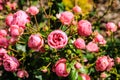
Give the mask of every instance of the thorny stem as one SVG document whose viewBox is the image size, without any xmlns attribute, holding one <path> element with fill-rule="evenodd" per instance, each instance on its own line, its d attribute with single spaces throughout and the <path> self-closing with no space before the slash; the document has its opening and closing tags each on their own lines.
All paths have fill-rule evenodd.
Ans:
<svg viewBox="0 0 120 80">
<path fill-rule="evenodd" d="M 18 53 L 19 52 L 11 48 L 8 48 L 8 50 Z"/>
<path fill-rule="evenodd" d="M 45 67 L 48 68 L 50 66 L 51 62 Z"/>
<path fill-rule="evenodd" d="M 36 16 L 34 14 L 34 18 L 36 23 L 37 30 L 39 27 Z"/>
<path fill-rule="evenodd" d="M 42 8 L 46 17 L 48 17 L 47 13 L 46 13 L 45 9 L 42 4 L 42 0 L 39 0 L 41 8 Z"/>
</svg>

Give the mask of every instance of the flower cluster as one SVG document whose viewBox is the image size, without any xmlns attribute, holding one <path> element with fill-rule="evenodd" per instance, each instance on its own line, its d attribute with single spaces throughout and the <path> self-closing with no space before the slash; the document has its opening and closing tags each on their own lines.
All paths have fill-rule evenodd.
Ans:
<svg viewBox="0 0 120 80">
<path fill-rule="evenodd" d="M 31 6 L 29 7 L 25 10 L 20 10 L 13 12 L 15 13 L 10 13 L 6 16 L 5 21 L 6 25 L 6 29 L 0 29 L 0 67 L 4 66 L 3 67 L 6 72 L 13 72 L 17 77 L 25 79 L 26 78 L 30 79 L 31 78 L 35 79 L 38 78 L 42 78 L 43 76 L 46 80 L 56 80 L 56 77 L 54 79 L 54 76 L 65 78 L 65 79 L 69 78 L 72 80 L 92 80 L 93 78 L 97 79 L 99 79 L 95 77 L 98 76 L 103 79 L 109 77 L 107 74 L 111 75 L 112 74 L 116 75 L 118 77 L 120 77 L 120 75 L 118 75 L 114 74 L 114 70 L 116 71 L 114 67 L 115 66 L 120 64 L 120 58 L 117 53 L 113 58 L 113 54 L 118 52 L 120 51 L 115 48 L 114 50 L 113 47 L 110 53 L 109 48 L 111 49 L 112 48 L 108 46 L 116 47 L 114 36 L 114 34 L 117 30 L 118 29 L 116 24 L 112 22 L 108 22 L 104 27 L 104 34 L 99 31 L 101 30 L 96 29 L 95 26 L 92 21 L 85 19 L 81 17 L 83 13 L 81 8 L 77 5 L 70 10 L 72 11 L 63 11 L 55 14 L 57 15 L 55 16 L 51 14 L 47 15 L 42 5 L 41 7 L 44 11 L 45 15 L 41 17 L 44 17 L 43 22 L 38 20 L 41 19 L 36 17 L 36 16 L 40 16 L 37 14 L 41 14 L 40 10 L 35 6 Z M 13 2 L 14 3 L 6 2 L 7 6 L 9 6 L 11 10 L 16 10 L 16 8 L 17 4 Z M 0 0 L 0 10 L 2 10 L 1 6 L 3 5 L 3 0 Z M 117 25 L 120 26 L 120 23 Z M 44 75 L 45 74 L 47 75 L 44 77 Z"/>
</svg>

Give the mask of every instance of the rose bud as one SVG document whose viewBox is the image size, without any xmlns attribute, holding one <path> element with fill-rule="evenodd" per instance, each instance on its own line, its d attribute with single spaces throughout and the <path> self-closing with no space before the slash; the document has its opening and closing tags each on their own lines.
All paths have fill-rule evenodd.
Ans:
<svg viewBox="0 0 120 80">
<path fill-rule="evenodd" d="M 30 15 L 35 15 L 39 13 L 39 9 L 36 8 L 38 7 L 33 6 L 29 7 L 26 11 L 26 12 L 32 14 Z"/>
<path fill-rule="evenodd" d="M 120 64 L 120 57 L 116 57 L 115 62 L 117 63 L 115 64 Z"/>
<path fill-rule="evenodd" d="M 9 16 L 8 14 L 5 20 L 7 26 L 10 26 L 13 20 L 13 14 L 9 14 Z"/>
<path fill-rule="evenodd" d="M 74 13 L 78 13 L 76 14 L 82 13 L 82 12 L 81 8 L 77 5 L 74 7 L 72 8 L 74 9 L 72 9 Z"/>
<path fill-rule="evenodd" d="M 0 32 L 0 36 L 6 37 L 7 35 L 7 31 L 3 29 L 1 29 Z"/>
<path fill-rule="evenodd" d="M 100 44 L 105 45 L 106 44 L 106 40 L 104 39 L 102 35 L 97 32 L 96 32 L 95 36 L 93 40 L 93 42 L 98 42 Z"/>
<path fill-rule="evenodd" d="M 59 77 L 67 77 L 69 74 L 69 72 L 67 72 L 66 61 L 66 59 L 65 59 L 61 58 L 63 59 L 58 60 L 54 66 L 53 67 L 52 71 L 56 73 Z"/>
<path fill-rule="evenodd" d="M 89 42 L 86 47 L 86 49 L 90 52 L 98 52 L 99 50 L 99 48 L 97 44 L 93 42 Z"/>
<path fill-rule="evenodd" d="M 0 36 L 0 47 L 2 47 L 7 48 L 8 46 L 8 41 L 6 37 Z"/>
<path fill-rule="evenodd" d="M 104 72 L 103 71 L 100 75 L 101 78 L 107 78 L 107 74 Z"/>
<path fill-rule="evenodd" d="M 29 76 L 28 72 L 25 70 L 18 70 L 17 75 L 19 78 L 26 78 L 24 77 L 28 78 Z"/>
<path fill-rule="evenodd" d="M 82 36 L 87 36 L 91 35 L 92 31 L 92 28 L 91 23 L 86 20 L 80 20 L 78 23 L 78 34 Z"/>
<path fill-rule="evenodd" d="M 70 25 L 74 17 L 73 13 L 68 11 L 66 11 L 61 13 L 60 12 L 60 17 L 59 18 L 62 23 L 62 24 L 66 25 Z"/>
<path fill-rule="evenodd" d="M 91 80 L 90 76 L 86 74 L 81 73 L 83 74 L 80 74 L 80 75 L 82 78 L 82 80 Z"/>
<path fill-rule="evenodd" d="M 3 59 L 4 57 L 7 53 L 7 52 L 4 48 L 0 48 L 0 67 L 3 63 Z"/>
<path fill-rule="evenodd" d="M 48 36 L 48 45 L 53 48 L 59 49 L 65 47 L 67 45 L 68 39 L 67 35 L 65 34 L 66 33 L 60 30 L 54 30 L 56 31 L 52 31 Z"/>
<path fill-rule="evenodd" d="M 106 25 L 106 29 L 109 31 L 114 32 L 117 30 L 117 26 L 112 22 L 108 22 Z"/>
<path fill-rule="evenodd" d="M 44 44 L 44 41 L 40 34 L 32 34 L 29 38 L 28 42 L 28 46 L 32 49 L 36 51 L 40 51 Z"/>
<path fill-rule="evenodd" d="M 17 37 L 23 34 L 24 31 L 25 30 L 17 25 L 11 25 L 9 31 L 10 29 L 10 33 L 12 37 Z"/>
<path fill-rule="evenodd" d="M 85 45 L 86 47 L 85 42 L 82 38 L 77 38 L 79 39 L 75 40 L 74 45 L 77 49 L 85 49 Z"/>
<path fill-rule="evenodd" d="M 76 62 L 74 66 L 76 69 L 79 69 L 83 66 L 78 62 Z"/>
</svg>

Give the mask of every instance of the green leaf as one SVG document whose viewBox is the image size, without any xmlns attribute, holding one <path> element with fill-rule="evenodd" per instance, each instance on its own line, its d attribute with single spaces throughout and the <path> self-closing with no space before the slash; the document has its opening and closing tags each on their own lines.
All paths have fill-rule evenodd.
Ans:
<svg viewBox="0 0 120 80">
<path fill-rule="evenodd" d="M 79 69 L 81 73 L 88 73 L 88 69 L 83 66 L 84 67 L 82 67 Z"/>
<path fill-rule="evenodd" d="M 39 75 L 34 77 L 38 79 L 38 80 L 42 80 L 42 75 Z"/>
<path fill-rule="evenodd" d="M 83 80 L 81 76 L 79 74 L 78 79 L 79 80 Z"/>
<path fill-rule="evenodd" d="M 16 44 L 16 49 L 20 51 L 26 52 L 26 45 Z"/>
<path fill-rule="evenodd" d="M 78 76 L 78 72 L 74 69 L 72 69 L 70 75 L 70 80 L 76 80 Z"/>
</svg>

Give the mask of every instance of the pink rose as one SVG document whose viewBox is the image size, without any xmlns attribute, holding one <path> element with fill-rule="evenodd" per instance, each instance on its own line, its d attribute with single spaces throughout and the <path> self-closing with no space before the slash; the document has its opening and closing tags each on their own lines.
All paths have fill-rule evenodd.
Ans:
<svg viewBox="0 0 120 80">
<path fill-rule="evenodd" d="M 3 60 L 4 56 L 5 54 L 6 56 L 7 52 L 4 48 L 0 48 L 0 67 L 3 63 Z"/>
<path fill-rule="evenodd" d="M 79 69 L 83 66 L 78 62 L 76 62 L 74 66 L 75 66 L 76 69 Z"/>
<path fill-rule="evenodd" d="M 16 10 L 17 4 L 16 2 L 13 2 L 11 5 L 12 10 Z"/>
<path fill-rule="evenodd" d="M 11 25 L 9 31 L 10 29 L 10 33 L 12 37 L 17 37 L 23 34 L 24 30 L 23 28 L 18 26 L 19 25 Z"/>
<path fill-rule="evenodd" d="M 58 60 L 54 66 L 53 67 L 52 71 L 56 73 L 58 76 L 62 77 L 66 77 L 70 74 L 67 72 L 66 65 L 66 59 L 65 59 L 61 58 L 63 59 Z"/>
<path fill-rule="evenodd" d="M 74 8 L 73 6 L 73 9 L 72 9 L 74 13 L 82 13 L 81 9 L 77 4 Z"/>
<path fill-rule="evenodd" d="M 99 50 L 99 48 L 97 44 L 93 42 L 89 42 L 86 47 L 87 50 L 91 52 L 98 52 Z"/>
<path fill-rule="evenodd" d="M 6 24 L 6 25 L 10 26 L 13 20 L 13 14 L 9 14 L 9 16 L 8 14 L 5 20 Z"/>
<path fill-rule="evenodd" d="M 6 37 L 7 35 L 7 31 L 3 29 L 1 29 L 0 32 L 0 36 Z"/>
<path fill-rule="evenodd" d="M 3 2 L 3 0 L 0 0 L 0 4 L 4 3 Z"/>
<path fill-rule="evenodd" d="M 85 45 L 86 47 L 85 42 L 82 38 L 78 38 L 74 43 L 75 47 L 78 49 L 85 49 Z"/>
<path fill-rule="evenodd" d="M 90 76 L 86 74 L 81 73 L 83 74 L 80 74 L 80 75 L 82 78 L 82 80 L 91 80 Z"/>
<path fill-rule="evenodd" d="M 107 57 L 109 64 L 106 70 L 108 71 L 112 70 L 111 69 L 114 65 L 114 59 L 109 57 L 108 55 Z"/>
<path fill-rule="evenodd" d="M 33 6 L 29 7 L 26 11 L 26 12 L 32 14 L 30 15 L 35 15 L 39 13 L 39 9 L 36 8 L 38 7 Z"/>
<path fill-rule="evenodd" d="M 14 45 L 18 40 L 18 38 L 16 37 L 11 37 L 9 40 L 9 44 L 10 44 Z"/>
<path fill-rule="evenodd" d="M 3 10 L 3 6 L 4 5 L 0 4 L 0 10 Z"/>
<path fill-rule="evenodd" d="M 7 48 L 8 46 L 8 41 L 6 37 L 0 36 L 0 47 L 2 47 Z"/>
<path fill-rule="evenodd" d="M 18 70 L 17 75 L 19 78 L 26 78 L 24 77 L 28 78 L 29 76 L 28 72 L 25 70 Z"/>
<path fill-rule="evenodd" d="M 52 31 L 48 36 L 48 45 L 53 48 L 59 49 L 65 47 L 67 45 L 68 39 L 66 34 L 64 34 L 66 33 L 60 30 L 54 30 L 56 31 Z"/>
<path fill-rule="evenodd" d="M 98 42 L 100 44 L 105 45 L 106 44 L 106 40 L 104 39 L 102 35 L 97 32 L 93 40 L 93 42 Z"/>
<path fill-rule="evenodd" d="M 62 23 L 62 24 L 66 25 L 70 25 L 74 17 L 73 13 L 68 11 L 64 11 L 66 12 L 62 12 L 60 15 L 60 18 L 59 18 Z"/>
<path fill-rule="evenodd" d="M 92 28 L 91 23 L 86 20 L 80 20 L 78 23 L 78 34 L 82 36 L 87 36 L 91 35 L 92 31 Z"/>
<path fill-rule="evenodd" d="M 10 25 L 18 25 L 18 26 L 23 28 L 24 29 L 25 28 L 25 24 L 29 22 L 30 22 L 30 18 L 24 11 L 21 10 L 17 11 L 15 14 L 14 12 L 12 24 Z"/>
<path fill-rule="evenodd" d="M 102 57 L 98 57 L 98 59 L 96 61 L 96 66 L 95 67 L 97 71 L 105 71 L 105 70 L 109 71 L 112 67 L 113 65 L 114 67 L 114 64 L 113 59 L 108 56 L 100 56 Z"/>
<path fill-rule="evenodd" d="M 42 50 L 40 49 L 42 48 L 44 44 L 43 37 L 42 39 L 41 35 L 37 34 L 32 34 L 29 38 L 28 42 L 28 46 L 32 49 L 36 51 Z"/>
<path fill-rule="evenodd" d="M 109 31 L 114 32 L 117 30 L 117 26 L 112 22 L 108 22 L 106 25 L 106 29 Z"/>
<path fill-rule="evenodd" d="M 3 65 L 5 70 L 8 71 L 9 71 L 13 72 L 17 70 L 19 66 L 19 62 L 18 61 L 15 57 L 9 56 L 7 56 L 3 61 Z"/>
</svg>

